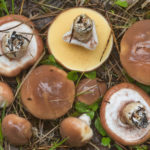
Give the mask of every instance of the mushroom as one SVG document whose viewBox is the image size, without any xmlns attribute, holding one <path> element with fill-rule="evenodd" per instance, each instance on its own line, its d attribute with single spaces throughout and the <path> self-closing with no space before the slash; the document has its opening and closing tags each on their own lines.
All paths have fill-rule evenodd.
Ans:
<svg viewBox="0 0 150 150">
<path fill-rule="evenodd" d="M 122 83 L 117 85 L 116 85 L 109 89 L 104 96 L 101 107 L 100 112 L 100 116 L 102 125 L 108 134 L 116 141 L 124 145 L 136 145 L 140 144 L 144 142 L 149 138 L 150 138 L 150 123 L 149 125 L 150 119 L 150 97 L 141 89 L 135 85 L 128 83 Z"/>
<path fill-rule="evenodd" d="M 69 80 L 67 77 L 67 73 L 64 71 L 53 66 L 49 65 L 42 65 L 33 70 L 33 71 L 28 78 L 24 83 L 21 89 L 21 98 L 23 103 L 29 112 L 36 117 L 42 119 L 55 119 L 62 116 L 63 115 L 68 112 L 68 110 L 72 108 L 73 100 L 74 102 L 75 91 L 75 87 L 73 81 Z"/>
<path fill-rule="evenodd" d="M 18 145 L 16 146 L 27 144 L 29 141 L 32 135 L 32 127 L 31 123 L 27 120 L 14 114 L 10 114 L 6 116 L 5 116 L 2 122 L 2 133 L 5 138 L 11 143 L 9 144 Z"/>
<path fill-rule="evenodd" d="M 82 115 L 78 118 L 73 117 L 69 117 L 63 120 L 60 125 L 60 133 L 63 138 L 67 138 L 67 143 L 72 147 L 80 147 L 84 145 L 92 138 L 93 134 L 93 132 L 91 128 L 90 127 L 91 121 L 89 116 L 85 114 Z"/>
<path fill-rule="evenodd" d="M 3 82 L 0 82 L 0 108 L 2 108 L 6 106 L 7 108 L 12 102 L 13 104 L 14 99 L 14 95 L 11 88 L 10 89 L 9 85 Z"/>
<path fill-rule="evenodd" d="M 142 20 L 144 21 L 139 21 L 132 25 L 126 32 L 123 37 L 121 41 L 121 48 L 120 59 L 122 64 L 124 68 L 131 77 L 139 82 L 144 83 L 142 84 L 150 85 L 150 44 L 150 20 Z"/>
<path fill-rule="evenodd" d="M 90 105 L 97 101 L 98 99 L 104 95 L 107 89 L 107 86 L 105 82 L 100 82 L 99 83 L 98 78 L 94 79 L 84 79 L 80 81 L 77 87 L 77 100 L 86 104 Z"/>
<path fill-rule="evenodd" d="M 112 48 L 113 42 L 113 38 L 111 33 L 111 29 L 107 21 L 102 15 L 95 11 L 91 9 L 87 8 L 75 7 L 77 8 L 72 8 L 65 11 L 58 15 L 55 19 L 51 25 L 48 30 L 47 45 L 48 43 L 49 52 L 54 55 L 57 61 L 61 64 L 66 68 L 70 70 L 74 70 L 82 72 L 85 72 L 90 71 L 95 69 L 104 63 L 104 62 L 109 56 Z M 95 49 L 93 50 L 88 50 L 86 49 L 92 46 L 92 45 L 96 45 L 97 43 L 97 46 L 93 48 Z M 70 30 L 69 32 L 70 28 L 72 28 L 71 31 Z M 98 42 L 96 39 L 97 36 Z M 77 45 L 74 44 L 79 44 Z"/>
<path fill-rule="evenodd" d="M 85 47 L 86 48 L 90 50 L 91 50 L 95 49 L 98 43 L 98 39 L 97 37 L 96 30 L 94 22 L 90 17 L 85 14 L 81 14 L 74 19 L 71 31 L 70 31 L 65 34 L 64 33 L 63 39 L 64 41 L 69 43 L 74 44 Z"/>
<path fill-rule="evenodd" d="M 8 15 L 10 16 L 1 17 L 0 22 L 0 49 L 0 74 L 10 77 L 15 76 L 21 72 L 21 70 L 26 68 L 31 65 L 35 63 L 35 62 L 40 56 L 43 50 L 43 43 L 41 38 L 40 37 L 38 32 L 34 27 L 33 23 L 27 18 L 23 16 L 19 15 Z"/>
</svg>

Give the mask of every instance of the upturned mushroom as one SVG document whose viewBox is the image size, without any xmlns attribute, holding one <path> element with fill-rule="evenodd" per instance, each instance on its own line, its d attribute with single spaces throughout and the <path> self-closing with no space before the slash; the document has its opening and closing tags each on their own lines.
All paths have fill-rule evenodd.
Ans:
<svg viewBox="0 0 150 150">
<path fill-rule="evenodd" d="M 5 116 L 2 122 L 2 132 L 3 136 L 10 142 L 8 143 L 19 146 L 20 145 L 24 145 L 28 143 L 32 135 L 32 127 L 31 123 L 27 120 L 14 114 L 10 114 L 6 116 Z"/>
<path fill-rule="evenodd" d="M 122 65 L 127 72 L 131 77 L 139 82 L 144 83 L 142 84 L 150 85 L 150 44 L 150 20 L 142 20 L 144 21 L 139 21 L 132 25 L 126 32 L 123 37 L 121 41 L 121 49 L 120 58 Z"/>
<path fill-rule="evenodd" d="M 76 7 L 77 8 L 72 8 L 65 11 L 60 14 L 56 17 L 51 25 L 48 30 L 48 35 L 47 40 L 49 51 L 49 52 L 53 54 L 57 61 L 63 65 L 66 68 L 70 70 L 74 70 L 82 72 L 90 71 L 95 69 L 104 63 L 104 62 L 109 56 L 112 48 L 113 42 L 112 34 L 111 33 L 111 29 L 106 19 L 99 13 L 93 10 L 88 8 Z"/>
<path fill-rule="evenodd" d="M 108 134 L 116 141 L 124 145 L 137 145 L 145 142 L 146 140 L 150 138 L 150 98 L 143 90 L 136 86 L 132 84 L 128 83 L 122 83 L 117 85 L 116 85 L 109 89 L 106 93 L 102 102 L 102 104 L 100 110 L 100 116 L 102 125 Z"/>
<path fill-rule="evenodd" d="M 21 70 L 22 70 L 33 64 L 40 56 L 43 50 L 43 43 L 41 38 L 40 37 L 38 32 L 34 27 L 33 23 L 27 18 L 23 16 L 19 15 L 8 15 L 10 16 L 5 16 L 0 18 L 0 40 L 1 44 L 0 45 L 0 74 L 10 77 L 15 76 L 21 72 Z"/>
<path fill-rule="evenodd" d="M 104 95 L 107 89 L 107 86 L 105 82 L 100 82 L 98 79 L 98 78 L 94 79 L 84 79 L 80 81 L 77 87 L 77 100 L 86 104 L 90 105 L 97 101 L 98 99 Z"/>
<path fill-rule="evenodd" d="M 8 107 L 12 102 L 13 104 L 14 99 L 14 95 L 11 88 L 10 89 L 9 85 L 3 82 L 0 82 L 0 108 L 4 108 L 5 106 Z"/>
<path fill-rule="evenodd" d="M 75 89 L 74 82 L 68 79 L 67 77 L 67 73 L 64 71 L 53 66 L 49 65 L 43 65 L 38 67 L 34 70 L 33 71 L 28 78 L 24 83 L 21 89 L 21 96 L 22 102 L 29 112 L 36 117 L 42 119 L 56 119 L 60 117 L 69 111 L 72 107 L 72 106 L 74 99 L 75 93 Z"/>
<path fill-rule="evenodd" d="M 63 120 L 60 125 L 60 133 L 62 137 L 67 139 L 67 143 L 72 147 L 80 147 L 84 145 L 89 142 L 93 135 L 93 132 L 91 128 L 90 127 L 91 121 L 90 117 L 85 114 L 82 115 L 78 118 L 73 117 L 69 117 Z"/>
</svg>

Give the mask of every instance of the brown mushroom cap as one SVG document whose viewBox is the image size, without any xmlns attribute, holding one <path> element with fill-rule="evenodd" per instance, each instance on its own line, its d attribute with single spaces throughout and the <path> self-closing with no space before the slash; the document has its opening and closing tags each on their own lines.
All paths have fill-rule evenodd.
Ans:
<svg viewBox="0 0 150 150">
<path fill-rule="evenodd" d="M 60 127 L 60 133 L 63 138 L 67 138 L 67 142 L 70 146 L 75 147 L 79 147 L 85 145 L 92 137 L 93 136 L 93 132 L 91 128 L 86 123 L 80 119 L 73 117 L 69 117 L 65 119 L 61 122 Z"/>
<path fill-rule="evenodd" d="M 86 104 L 90 105 L 97 101 L 100 97 L 104 95 L 107 89 L 107 86 L 105 82 L 99 82 L 97 78 L 95 79 L 84 79 L 80 81 L 77 87 L 77 95 L 80 95 L 77 98 L 77 100 Z"/>
<path fill-rule="evenodd" d="M 6 139 L 11 143 L 9 144 L 18 145 L 23 145 L 28 143 L 32 135 L 32 127 L 31 123 L 27 120 L 14 114 L 12 114 L 5 116 L 5 117 L 2 122 L 2 133 L 5 138 L 6 136 Z"/>
<path fill-rule="evenodd" d="M 121 113 L 123 108 L 128 104 L 132 102 L 138 103 L 136 102 L 138 102 L 142 104 L 145 108 L 147 115 L 148 122 L 150 122 L 150 98 L 143 90 L 136 86 L 132 84 L 128 83 L 122 83 L 117 85 L 116 85 L 109 89 L 106 93 L 103 99 L 102 104 L 100 110 L 100 116 L 102 125 L 108 134 L 116 141 L 124 145 L 137 145 L 142 143 L 146 141 L 150 136 L 150 124 L 145 128 L 141 128 L 133 127 L 127 124 L 125 124 L 121 121 L 120 116 Z"/>
<path fill-rule="evenodd" d="M 121 48 L 120 59 L 123 66 L 129 75 L 136 80 L 144 84 L 150 85 L 150 44 L 150 20 L 142 20 L 144 21 L 139 21 L 134 24 L 127 30 L 122 39 L 121 44 Z"/>
<path fill-rule="evenodd" d="M 0 82 L 0 108 L 2 108 L 6 105 L 7 108 L 14 100 L 14 95 L 11 88 L 10 89 L 9 85 L 3 82 Z"/>
<path fill-rule="evenodd" d="M 43 44 L 42 40 L 38 34 L 39 34 L 37 30 L 34 27 L 33 23 L 27 18 L 23 16 L 19 15 L 8 15 L 10 16 L 5 16 L 0 18 L 0 29 L 1 31 L 4 30 L 5 32 L 0 32 L 0 42 L 6 33 L 7 34 L 6 32 L 10 32 L 16 31 L 17 34 L 21 33 L 30 40 L 31 40 L 29 43 L 27 52 L 21 58 L 17 59 L 11 59 L 7 57 L 4 53 L 2 49 L 2 44 L 0 44 L 0 55 L 3 55 L 1 56 L 0 57 L 0 74 L 10 77 L 15 76 L 21 72 L 21 70 L 22 70 L 33 64 L 40 56 L 43 50 Z M 33 33 L 33 37 L 32 35 Z"/>
<path fill-rule="evenodd" d="M 113 39 L 111 35 L 111 29 L 108 23 L 104 17 L 102 15 L 95 11 L 91 9 L 87 8 L 83 8 L 79 7 L 80 8 L 72 8 L 65 11 L 58 15 L 53 22 L 50 27 L 48 31 L 48 36 L 47 41 L 50 53 L 52 53 L 58 62 L 60 63 L 66 68 L 70 70 L 74 70 L 84 72 L 88 71 L 93 70 L 101 65 L 108 58 L 112 48 L 113 43 Z M 87 15 L 94 21 L 99 42 L 95 50 L 91 51 L 84 48 L 80 46 L 75 45 L 64 42 L 62 38 L 65 33 L 69 31 L 73 23 L 73 20 L 79 15 L 83 14 L 83 13 Z"/>
<path fill-rule="evenodd" d="M 69 80 L 67 77 L 67 73 L 64 71 L 53 66 L 47 65 L 43 65 L 39 67 L 38 67 L 34 70 L 33 71 L 23 85 L 21 89 L 21 96 L 23 104 L 24 104 L 29 112 L 36 117 L 42 119 L 55 119 L 65 114 L 68 110 L 72 108 L 73 100 L 74 102 L 75 91 L 75 87 L 73 81 Z"/>
</svg>

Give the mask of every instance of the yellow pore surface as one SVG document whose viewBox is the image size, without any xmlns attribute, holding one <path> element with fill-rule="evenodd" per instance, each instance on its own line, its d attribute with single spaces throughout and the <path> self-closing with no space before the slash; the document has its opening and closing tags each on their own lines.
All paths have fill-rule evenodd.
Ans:
<svg viewBox="0 0 150 150">
<path fill-rule="evenodd" d="M 82 71 L 89 71 L 94 69 L 102 64 L 108 57 L 110 53 L 112 48 L 113 40 L 112 35 L 110 39 L 109 37 L 110 37 L 111 30 L 108 23 L 104 17 L 102 15 L 95 11 L 87 8 L 73 8 L 66 11 L 65 11 L 56 17 L 49 29 L 48 34 L 48 43 L 50 51 L 59 62 L 65 67 L 71 70 Z M 69 44 L 63 41 L 63 35 L 70 30 L 74 19 L 75 18 L 81 14 L 85 14 L 87 15 L 94 21 L 99 42 L 95 50 L 91 51 L 79 46 Z M 103 53 L 106 46 L 107 44 L 107 47 L 104 54 Z M 109 39 L 109 44 L 108 42 Z"/>
</svg>

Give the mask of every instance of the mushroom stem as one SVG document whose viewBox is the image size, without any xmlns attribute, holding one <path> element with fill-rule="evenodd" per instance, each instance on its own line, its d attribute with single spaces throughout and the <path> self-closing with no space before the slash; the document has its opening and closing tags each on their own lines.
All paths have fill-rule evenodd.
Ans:
<svg viewBox="0 0 150 150">
<path fill-rule="evenodd" d="M 74 19 L 73 25 L 72 36 L 76 39 L 80 41 L 85 43 L 89 41 L 91 39 L 92 35 L 93 23 L 92 19 L 88 16 L 84 14 L 82 14 L 78 16 Z"/>
<path fill-rule="evenodd" d="M 29 39 L 23 35 L 21 34 L 17 34 L 16 31 L 12 31 L 14 32 L 7 33 L 3 36 L 2 41 L 2 50 L 4 54 L 5 55 L 10 58 L 13 59 L 21 58 L 25 53 L 27 50 L 27 48 L 29 44 Z"/>
<path fill-rule="evenodd" d="M 141 103 L 137 102 L 132 102 L 128 104 L 123 108 L 121 116 L 121 120 L 123 123 L 130 124 L 128 125 L 134 126 L 138 128 L 146 128 L 148 125 L 149 124 L 148 121 L 145 109 L 143 105 Z"/>
<path fill-rule="evenodd" d="M 85 122 L 86 122 L 86 123 L 89 127 L 91 125 L 91 121 L 90 117 L 86 114 L 82 114 L 79 118 L 81 120 Z"/>
</svg>

